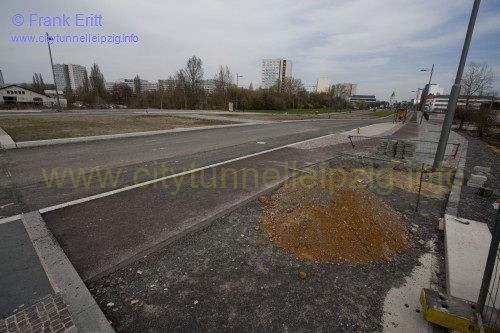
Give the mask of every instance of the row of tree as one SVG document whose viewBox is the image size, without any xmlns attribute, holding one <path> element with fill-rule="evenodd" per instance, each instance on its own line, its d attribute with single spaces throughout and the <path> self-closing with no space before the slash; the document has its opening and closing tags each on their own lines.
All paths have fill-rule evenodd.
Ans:
<svg viewBox="0 0 500 333">
<path fill-rule="evenodd" d="M 165 80 L 159 81 L 158 89 L 151 91 L 143 91 L 140 76 L 136 75 L 133 81 L 133 88 L 128 83 L 116 83 L 110 91 L 106 90 L 104 77 L 97 64 L 92 65 L 89 77 L 85 79 L 83 86 L 79 88 L 76 94 L 67 94 L 68 102 L 80 101 L 87 105 L 117 104 L 135 108 L 186 109 L 227 109 L 230 101 L 236 109 L 256 110 L 268 109 L 272 110 L 326 108 L 343 109 L 349 107 L 347 100 L 348 95 L 340 84 L 336 86 L 328 93 L 307 93 L 300 79 L 290 77 L 268 89 L 253 89 L 252 83 L 247 89 L 234 85 L 233 74 L 228 66 L 220 66 L 218 71 L 213 77 L 213 86 L 209 89 L 203 86 L 204 78 L 203 62 L 200 58 L 193 56 L 187 60 L 185 67 L 180 69 Z"/>
<path fill-rule="evenodd" d="M 89 77 L 85 76 L 83 84 L 76 93 L 72 92 L 66 92 L 67 102 L 81 101 L 84 105 L 95 106 L 107 104 L 116 104 L 134 108 L 187 109 L 227 109 L 230 101 L 236 109 L 257 110 L 269 109 L 274 110 L 325 108 L 344 109 L 351 107 L 348 101 L 349 93 L 344 85 L 340 84 L 331 87 L 329 93 L 308 93 L 300 79 L 289 77 L 268 89 L 254 89 L 252 84 L 247 88 L 238 87 L 233 80 L 234 76 L 228 66 L 220 66 L 218 71 L 213 77 L 213 86 L 210 90 L 203 86 L 204 73 L 202 60 L 195 55 L 187 60 L 185 67 L 180 69 L 166 80 L 159 81 L 158 88 L 153 91 L 143 91 L 141 80 L 138 74 L 133 80 L 133 89 L 128 83 L 116 83 L 109 92 L 105 86 L 105 79 L 98 65 L 94 64 L 91 68 Z M 462 94 L 466 99 L 465 109 L 457 110 L 457 116 L 462 123 L 468 120 L 470 100 L 472 96 L 481 95 L 491 89 L 494 78 L 493 70 L 486 64 L 478 64 L 471 61 L 464 72 L 462 83 Z M 54 85 L 45 84 L 41 74 L 35 73 L 33 77 L 33 83 L 27 86 L 36 91 L 42 92 L 46 89 L 54 89 Z"/>
</svg>

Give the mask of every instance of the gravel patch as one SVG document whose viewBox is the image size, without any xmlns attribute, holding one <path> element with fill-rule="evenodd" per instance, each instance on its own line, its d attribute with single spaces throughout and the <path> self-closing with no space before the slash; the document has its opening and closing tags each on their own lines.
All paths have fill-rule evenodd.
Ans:
<svg viewBox="0 0 500 333">
<path fill-rule="evenodd" d="M 336 331 L 380 331 L 384 329 L 382 319 L 385 296 L 391 288 L 402 285 L 406 278 L 419 263 L 419 257 L 431 251 L 426 244 L 434 240 L 436 256 L 443 261 L 443 233 L 437 230 L 437 220 L 444 212 L 445 200 L 422 196 L 419 212 L 415 212 L 416 193 L 394 186 L 389 193 L 374 186 L 372 191 L 401 218 L 408 232 L 408 248 L 387 260 L 378 260 L 365 264 L 354 264 L 346 262 L 321 263 L 297 258 L 274 244 L 262 229 L 262 203 L 256 200 L 217 220 L 207 227 L 170 245 L 157 253 L 150 255 L 87 286 L 116 331 L 146 331 L 150 332 L 171 331 L 239 331 L 243 332 L 266 331 Z M 369 167 L 358 162 L 337 159 L 332 167 Z M 416 297 L 411 304 L 400 305 L 419 309 L 419 301 Z"/>
<path fill-rule="evenodd" d="M 490 228 L 493 226 L 497 211 L 492 207 L 495 200 L 500 197 L 500 155 L 496 154 L 486 143 L 469 135 L 463 134 L 468 140 L 467 157 L 465 167 L 465 181 L 461 191 L 460 203 L 458 211 L 459 217 L 473 220 L 489 224 Z M 478 189 L 466 186 L 467 181 L 470 177 L 474 166 L 481 166 L 491 168 L 491 172 L 484 186 L 492 189 L 494 192 L 491 197 L 484 197 L 477 195 Z"/>
</svg>

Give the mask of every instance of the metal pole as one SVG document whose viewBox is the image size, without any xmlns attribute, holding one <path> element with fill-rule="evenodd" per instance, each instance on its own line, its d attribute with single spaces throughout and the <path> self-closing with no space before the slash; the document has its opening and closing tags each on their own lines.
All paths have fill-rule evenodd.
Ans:
<svg viewBox="0 0 500 333">
<path fill-rule="evenodd" d="M 500 239 L 500 208 L 497 213 L 496 218 L 493 235 L 491 241 L 488 255 L 484 273 L 481 286 L 476 309 L 478 314 L 482 314 L 484 309 L 485 304 L 487 297 L 488 291 L 491 281 L 491 279 L 497 257 L 498 246 Z"/>
<path fill-rule="evenodd" d="M 49 53 L 51 64 L 54 82 L 55 86 L 57 103 L 57 111 L 60 112 L 61 110 L 60 102 L 58 93 L 57 82 L 56 80 L 52 57 L 50 45 L 50 38 L 48 34 L 48 32 L 46 32 L 46 36 L 48 45 Z"/>
<path fill-rule="evenodd" d="M 238 72 L 237 73 L 237 87 L 236 94 L 235 107 L 235 111 L 238 111 L 238 93 L 239 81 L 239 77 L 244 77 L 242 76 L 240 76 Z"/>
<path fill-rule="evenodd" d="M 415 212 L 417 212 L 419 207 L 420 198 L 421 194 L 422 184 L 423 177 L 425 164 L 423 162 L 422 164 L 422 168 L 420 176 L 419 189 L 418 194 L 417 201 L 415 209 Z"/>
<path fill-rule="evenodd" d="M 448 104 L 438 146 L 433 165 L 433 170 L 437 170 L 443 161 L 454 115 L 461 88 L 460 81 L 461 83 L 464 68 L 473 32 L 478 11 L 480 3 L 480 0 L 475 0 L 474 3 L 464 44 L 459 65 L 458 68 L 455 83 L 452 87 Z"/>
<path fill-rule="evenodd" d="M 422 111 L 421 121 L 420 119 L 420 124 L 422 124 L 422 121 L 424 117 L 426 99 L 427 99 L 427 94 L 428 96 L 431 85 L 431 81 L 433 73 L 434 65 L 433 63 L 431 70 L 430 78 L 429 79 L 428 88 L 427 88 L 425 96 L 423 98 L 423 108 L 424 110 L 420 110 Z"/>
</svg>

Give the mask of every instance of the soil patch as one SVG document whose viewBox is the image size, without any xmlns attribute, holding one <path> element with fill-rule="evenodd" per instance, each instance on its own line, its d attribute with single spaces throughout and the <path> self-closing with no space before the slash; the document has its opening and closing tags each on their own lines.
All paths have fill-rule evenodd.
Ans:
<svg viewBox="0 0 500 333">
<path fill-rule="evenodd" d="M 388 206 L 362 184 L 358 188 L 346 187 L 340 188 L 330 194 L 328 189 L 317 186 L 311 188 L 302 186 L 295 189 L 288 187 L 282 187 L 268 200 L 262 200 L 266 205 L 263 209 L 262 223 L 264 232 L 272 239 L 277 246 L 284 249 L 298 258 L 310 260 L 316 262 L 344 262 L 362 264 L 380 260 L 390 261 L 394 255 L 408 248 L 409 238 L 404 225 L 403 217 Z M 353 179 L 353 175 L 349 173 L 347 179 Z"/>
<path fill-rule="evenodd" d="M 397 187 L 409 192 L 418 193 L 420 187 L 420 192 L 422 196 L 439 199 L 446 199 L 453 184 L 454 175 L 452 171 L 440 173 L 437 172 L 433 173 L 424 173 L 421 188 L 420 185 L 420 171 L 416 171 L 411 169 L 406 170 L 396 170 L 388 174 L 382 174 L 379 179 L 383 182 L 392 184 Z"/>
</svg>

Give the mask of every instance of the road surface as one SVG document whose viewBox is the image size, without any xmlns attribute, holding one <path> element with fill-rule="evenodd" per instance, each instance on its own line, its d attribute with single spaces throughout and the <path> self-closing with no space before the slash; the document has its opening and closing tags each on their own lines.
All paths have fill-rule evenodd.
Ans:
<svg viewBox="0 0 500 333">
<path fill-rule="evenodd" d="M 24 212 L 36 210 L 160 177 L 166 168 L 167 175 L 195 167 L 200 167 L 304 140 L 335 133 L 375 123 L 386 122 L 387 118 L 373 120 L 332 120 L 288 122 L 200 130 L 143 137 L 125 138 L 121 139 L 0 151 L 0 216 L 10 216 Z M 107 172 L 108 179 L 103 182 Z"/>
</svg>

